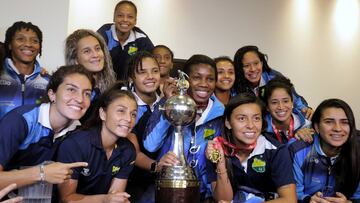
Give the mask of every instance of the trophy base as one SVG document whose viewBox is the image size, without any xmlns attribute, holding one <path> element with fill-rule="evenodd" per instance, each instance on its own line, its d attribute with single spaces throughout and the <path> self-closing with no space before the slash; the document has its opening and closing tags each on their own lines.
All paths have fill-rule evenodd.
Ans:
<svg viewBox="0 0 360 203">
<path fill-rule="evenodd" d="M 158 177 L 156 181 L 155 202 L 158 203 L 196 203 L 200 202 L 200 190 L 199 188 L 200 184 L 195 175 L 192 169 L 188 166 L 174 166 L 170 167 L 164 167 Z"/>
<path fill-rule="evenodd" d="M 178 188 L 158 188 L 157 186 L 155 194 L 155 202 L 158 203 L 199 203 L 200 201 L 200 194 L 199 187 Z"/>
</svg>

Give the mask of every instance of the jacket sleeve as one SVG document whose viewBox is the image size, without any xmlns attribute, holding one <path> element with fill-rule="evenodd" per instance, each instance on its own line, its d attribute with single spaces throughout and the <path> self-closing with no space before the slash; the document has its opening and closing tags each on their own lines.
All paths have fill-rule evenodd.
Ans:
<svg viewBox="0 0 360 203">
<path fill-rule="evenodd" d="M 113 23 L 107 23 L 109 24 L 105 24 L 98 29 L 97 31 L 104 39 L 106 43 L 107 45 L 109 40 L 106 33 L 107 30 L 109 30 L 112 24 Z"/>
<path fill-rule="evenodd" d="M 358 185 L 358 186 L 355 192 L 351 198 L 350 199 L 354 202 L 360 202 L 360 181 Z"/>
<path fill-rule="evenodd" d="M 310 195 L 304 193 L 304 175 L 301 169 L 301 166 L 303 162 L 299 157 L 295 154 L 293 162 L 293 167 L 294 177 L 296 184 L 296 189 L 297 197 L 299 202 L 308 202 Z"/>
<path fill-rule="evenodd" d="M 6 165 L 13 157 L 20 148 L 21 143 L 25 140 L 25 138 L 28 133 L 28 127 L 27 123 L 23 117 L 14 110 L 6 115 L 0 122 L 0 165 L 1 165 L 5 168 Z"/>
<path fill-rule="evenodd" d="M 294 107 L 299 110 L 301 111 L 304 108 L 309 108 L 307 101 L 301 96 L 297 94 L 296 90 L 294 89 L 296 88 L 292 88 L 293 97 L 294 101 Z"/>
<path fill-rule="evenodd" d="M 159 110 L 159 106 L 164 104 L 165 103 L 165 99 L 164 98 L 160 100 L 160 101 L 156 106 L 154 110 L 147 123 L 144 135 L 144 148 L 150 152 L 154 152 L 158 150 L 161 147 L 165 140 L 166 136 L 168 133 L 170 126 L 170 124 L 162 114 L 163 113 Z"/>
</svg>

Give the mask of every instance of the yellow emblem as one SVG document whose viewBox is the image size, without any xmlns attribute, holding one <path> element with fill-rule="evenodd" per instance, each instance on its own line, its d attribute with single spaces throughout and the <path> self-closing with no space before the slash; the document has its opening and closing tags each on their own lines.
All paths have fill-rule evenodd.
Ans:
<svg viewBox="0 0 360 203">
<path fill-rule="evenodd" d="M 210 129 L 206 128 L 205 130 L 204 128 L 204 138 L 207 139 L 211 139 L 214 134 L 215 134 L 215 130 L 214 129 Z"/>
<path fill-rule="evenodd" d="M 257 172 L 260 173 L 264 173 L 266 169 L 266 162 L 260 159 L 256 158 L 255 157 L 252 164 L 252 168 Z"/>
<path fill-rule="evenodd" d="M 120 169 L 120 167 L 114 166 L 112 168 L 112 175 L 114 175 L 118 173 Z"/>
<path fill-rule="evenodd" d="M 128 52 L 129 55 L 132 55 L 136 53 L 138 49 L 136 46 L 130 46 Z"/>
</svg>

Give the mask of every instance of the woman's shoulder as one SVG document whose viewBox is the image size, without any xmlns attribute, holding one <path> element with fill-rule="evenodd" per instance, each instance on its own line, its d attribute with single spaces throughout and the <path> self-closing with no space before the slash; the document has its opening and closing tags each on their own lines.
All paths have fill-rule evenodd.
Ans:
<svg viewBox="0 0 360 203">
<path fill-rule="evenodd" d="M 73 131 L 69 133 L 65 139 L 64 138 L 64 142 L 75 142 L 81 144 L 79 145 L 83 145 L 88 142 L 92 142 L 90 141 L 94 138 L 93 137 L 98 135 L 98 129 L 94 127 L 95 128 L 86 129 L 82 129 L 80 128 Z"/>
</svg>

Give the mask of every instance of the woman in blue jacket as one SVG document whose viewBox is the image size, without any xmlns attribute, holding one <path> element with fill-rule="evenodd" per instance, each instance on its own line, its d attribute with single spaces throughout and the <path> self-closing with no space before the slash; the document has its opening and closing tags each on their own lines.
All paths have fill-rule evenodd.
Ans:
<svg viewBox="0 0 360 203">
<path fill-rule="evenodd" d="M 245 46 L 239 49 L 238 49 L 234 57 L 234 63 L 235 67 L 236 77 L 234 88 L 237 93 L 246 92 L 254 92 L 258 97 L 259 93 L 259 88 L 265 85 L 276 76 L 283 76 L 280 72 L 276 71 L 269 66 L 267 62 L 267 55 L 266 55 L 259 51 L 258 47 L 254 46 Z M 306 118 L 311 118 L 313 111 L 308 105 L 304 98 L 296 93 L 295 89 L 293 89 L 292 92 L 294 100 L 294 104 L 295 108 L 304 113 Z"/>
<path fill-rule="evenodd" d="M 311 202 L 315 203 L 332 202 L 345 202 L 349 201 L 360 202 L 360 153 L 359 138 L 356 131 L 354 115 L 349 105 L 343 101 L 338 99 L 329 99 L 322 102 L 315 111 L 312 120 L 312 124 L 316 132 L 313 143 L 311 144 L 300 141 L 290 144 L 290 150 L 293 155 L 293 166 L 295 177 L 297 190 L 297 194 L 299 202 Z"/>
<path fill-rule="evenodd" d="M 127 80 L 126 76 L 126 63 L 130 57 L 139 51 L 150 51 L 155 47 L 147 35 L 139 28 L 135 26 L 137 21 L 137 7 L 133 2 L 125 0 L 121 0 L 115 7 L 113 18 L 114 23 L 104 24 L 98 31 L 104 38 L 106 42 L 111 55 L 114 71 L 116 72 L 118 80 Z"/>
<path fill-rule="evenodd" d="M 211 187 L 207 180 L 206 173 L 206 166 L 205 149 L 208 141 L 220 135 L 222 131 L 222 118 L 224 106 L 213 94 L 215 87 L 217 73 L 215 63 L 212 59 L 204 55 L 194 55 L 188 59 L 184 66 L 184 71 L 189 77 L 189 81 L 190 87 L 187 93 L 196 102 L 198 111 L 196 121 L 189 125 L 183 128 L 184 138 L 184 149 L 185 157 L 190 166 L 194 169 L 195 173 L 201 184 L 200 186 L 201 200 L 204 201 L 212 196 L 211 191 Z M 149 119 L 145 132 L 144 145 L 148 151 L 153 152 L 160 150 L 158 158 L 163 165 L 171 166 L 177 163 L 176 154 L 169 152 L 172 142 L 173 136 L 175 129 L 166 119 L 157 107 Z M 166 98 L 169 98 L 176 93 L 176 87 L 172 80 L 168 80 L 164 87 L 165 98 L 160 100 L 159 104 L 162 105 L 166 102 Z"/>
<path fill-rule="evenodd" d="M 263 100 L 267 107 L 268 112 L 265 117 L 268 125 L 265 131 L 272 135 L 281 143 L 288 143 L 292 138 L 301 139 L 308 141 L 312 141 L 312 137 L 313 131 L 311 128 L 311 123 L 298 109 L 294 108 L 294 102 L 292 92 L 292 85 L 289 79 L 281 76 L 278 76 L 268 82 L 261 90 L 261 94 L 260 96 Z"/>
</svg>

